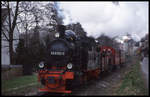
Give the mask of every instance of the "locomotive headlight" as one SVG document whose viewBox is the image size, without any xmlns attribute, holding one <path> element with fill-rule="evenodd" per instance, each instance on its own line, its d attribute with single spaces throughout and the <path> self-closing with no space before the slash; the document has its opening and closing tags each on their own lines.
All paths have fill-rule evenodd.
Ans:
<svg viewBox="0 0 150 97">
<path fill-rule="evenodd" d="M 55 33 L 55 37 L 57 38 L 61 35 L 59 33 Z"/>
<path fill-rule="evenodd" d="M 73 64 L 72 63 L 68 63 L 70 64 L 67 64 L 67 68 L 70 69 L 72 69 Z"/>
<path fill-rule="evenodd" d="M 44 68 L 44 62 L 40 62 L 39 64 L 39 68 Z"/>
</svg>

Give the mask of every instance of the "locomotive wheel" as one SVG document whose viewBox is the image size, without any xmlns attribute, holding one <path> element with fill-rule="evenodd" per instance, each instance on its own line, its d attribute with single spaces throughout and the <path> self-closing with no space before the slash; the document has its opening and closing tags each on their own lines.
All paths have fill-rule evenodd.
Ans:
<svg viewBox="0 0 150 97">
<path fill-rule="evenodd" d="M 84 79 L 84 85 L 87 85 L 87 76 L 85 74 Z"/>
<path fill-rule="evenodd" d="M 114 67 L 114 65 L 110 64 L 109 68 L 109 72 L 112 72 Z"/>
<path fill-rule="evenodd" d="M 113 65 L 113 70 L 116 70 L 117 68 L 117 66 L 115 65 Z"/>
<path fill-rule="evenodd" d="M 120 63 L 117 67 L 117 69 L 120 69 L 121 68 L 121 64 Z"/>
<path fill-rule="evenodd" d="M 120 67 L 124 67 L 124 63 L 122 62 L 120 66 Z"/>
<path fill-rule="evenodd" d="M 83 75 L 85 76 L 81 76 L 80 80 L 81 79 L 80 85 L 81 84 L 82 85 L 86 85 L 87 83 L 87 76 Z"/>
</svg>

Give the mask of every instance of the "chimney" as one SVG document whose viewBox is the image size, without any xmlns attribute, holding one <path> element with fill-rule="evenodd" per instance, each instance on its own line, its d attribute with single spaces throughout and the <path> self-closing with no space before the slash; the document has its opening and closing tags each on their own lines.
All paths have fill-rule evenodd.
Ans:
<svg viewBox="0 0 150 97">
<path fill-rule="evenodd" d="M 57 30 L 60 34 L 60 37 L 64 37 L 65 32 L 66 28 L 66 26 L 62 25 L 57 25 Z"/>
</svg>

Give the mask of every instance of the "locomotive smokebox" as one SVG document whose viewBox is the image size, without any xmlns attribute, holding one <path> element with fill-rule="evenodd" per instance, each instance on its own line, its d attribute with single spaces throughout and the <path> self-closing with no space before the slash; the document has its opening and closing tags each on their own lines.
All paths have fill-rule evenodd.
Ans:
<svg viewBox="0 0 150 97">
<path fill-rule="evenodd" d="M 62 25 L 57 25 L 57 30 L 60 34 L 60 38 L 61 36 L 63 38 L 65 34 L 66 26 Z"/>
</svg>

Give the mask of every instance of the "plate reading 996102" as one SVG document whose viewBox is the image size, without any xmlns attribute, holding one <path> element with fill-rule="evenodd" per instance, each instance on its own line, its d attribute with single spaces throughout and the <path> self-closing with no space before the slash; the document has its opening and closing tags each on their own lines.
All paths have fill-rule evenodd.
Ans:
<svg viewBox="0 0 150 97">
<path fill-rule="evenodd" d="M 65 55 L 65 53 L 63 52 L 59 52 L 53 51 L 52 50 L 51 55 Z"/>
</svg>

